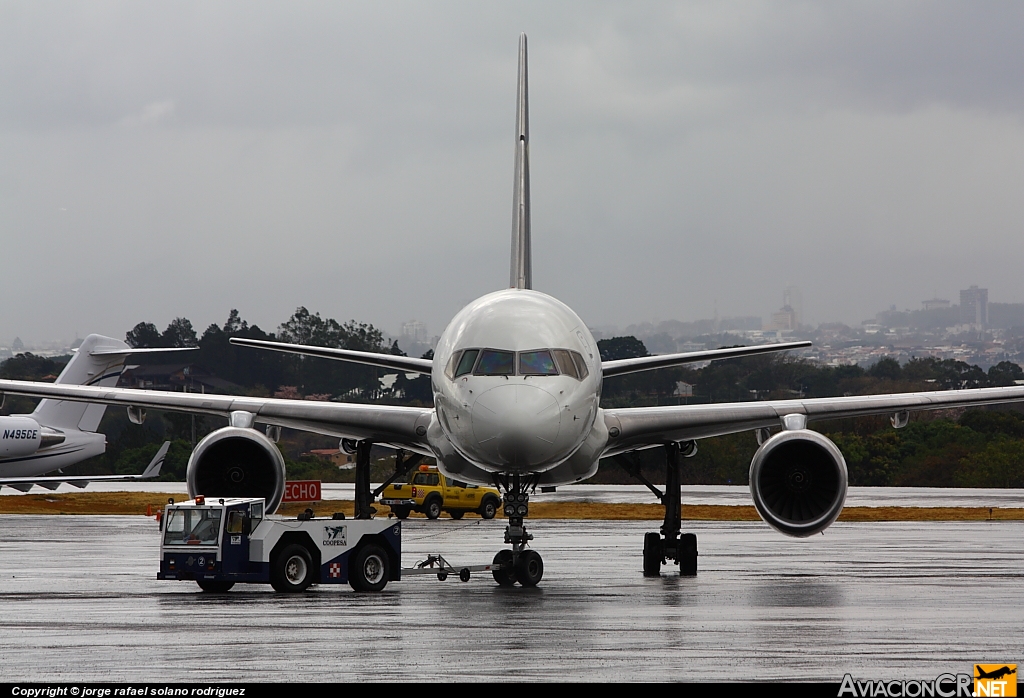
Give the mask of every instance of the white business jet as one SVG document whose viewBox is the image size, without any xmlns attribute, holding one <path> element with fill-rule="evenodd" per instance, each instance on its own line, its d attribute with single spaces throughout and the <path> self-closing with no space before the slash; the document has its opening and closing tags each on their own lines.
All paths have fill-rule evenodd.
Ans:
<svg viewBox="0 0 1024 698">
<path fill-rule="evenodd" d="M 662 447 L 666 455 L 666 490 L 658 493 L 667 512 L 661 530 L 644 536 L 643 574 L 657 576 L 668 559 L 678 563 L 682 574 L 696 574 L 696 536 L 680 532 L 679 458 L 695 454 L 697 439 L 744 431 L 753 431 L 760 446 L 751 464 L 749 480 L 753 501 L 763 520 L 782 533 L 803 538 L 823 530 L 838 518 L 847 493 L 847 468 L 840 450 L 823 435 L 806 427 L 813 421 L 888 413 L 895 428 L 906 426 L 910 411 L 1024 401 L 1024 387 L 834 398 L 638 408 L 601 409 L 602 378 L 690 363 L 773 352 L 807 346 L 809 342 L 734 348 L 602 362 L 594 339 L 583 320 L 561 301 L 532 289 L 526 35 L 521 36 L 519 48 L 511 270 L 508 287 L 475 300 L 459 312 L 443 332 L 432 360 L 233 338 L 236 344 L 431 375 L 434 408 L 333 403 L 0 381 L 0 392 L 127 406 L 139 417 L 146 408 L 188 411 L 227 416 L 230 425 L 208 435 L 196 446 L 187 469 L 190 494 L 266 497 L 271 512 L 280 504 L 285 480 L 284 462 L 272 439 L 254 427 L 260 422 L 272 436 L 284 426 L 341 437 L 344 449 L 357 453 L 357 515 L 369 516 L 369 445 L 374 442 L 399 449 L 394 478 L 425 455 L 435 457 L 443 473 L 458 480 L 497 485 L 503 490 L 507 548 L 495 555 L 494 579 L 501 585 L 535 586 L 543 575 L 543 563 L 526 528 L 530 494 L 541 488 L 582 481 L 595 474 L 600 458 L 617 457 L 630 470 L 630 451 Z"/>
<path fill-rule="evenodd" d="M 158 476 L 170 443 L 164 443 L 142 474 L 136 475 L 88 476 L 44 475 L 104 453 L 106 445 L 105 436 L 97 431 L 105 411 L 106 405 L 44 398 L 32 413 L 0 416 L 0 487 L 7 486 L 26 492 L 36 485 L 52 490 L 64 482 L 81 488 L 95 481 L 127 481 L 151 478 Z M 72 385 L 107 387 L 115 385 L 123 370 L 127 357 L 134 354 L 189 350 L 193 349 L 136 349 L 119 340 L 94 334 L 85 339 L 59 375 L 54 385 Z"/>
</svg>

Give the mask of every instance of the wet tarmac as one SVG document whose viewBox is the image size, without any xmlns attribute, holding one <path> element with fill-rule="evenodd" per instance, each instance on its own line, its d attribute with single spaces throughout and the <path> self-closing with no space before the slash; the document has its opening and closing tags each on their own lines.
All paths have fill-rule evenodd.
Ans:
<svg viewBox="0 0 1024 698">
<path fill-rule="evenodd" d="M 240 586 L 226 595 L 202 594 L 193 583 L 156 581 L 157 529 L 151 518 L 111 516 L 6 516 L 0 516 L 0 667 L 6 681 L 285 681 L 442 679 L 457 680 L 839 680 L 847 670 L 860 678 L 932 679 L 940 672 L 967 672 L 975 662 L 1020 662 L 1024 657 L 1024 522 L 836 524 L 823 535 L 804 540 L 785 539 L 761 523 L 725 522 L 692 523 L 701 550 L 699 577 L 681 578 L 669 570 L 659 579 L 641 576 L 641 539 L 651 522 L 536 521 L 534 548 L 544 555 L 545 575 L 538 589 L 498 588 L 490 578 L 475 577 L 467 583 L 424 576 L 391 583 L 382 594 L 356 594 L 347 587 L 319 586 L 299 596 L 279 595 L 262 586 Z M 404 524 L 404 566 L 433 551 L 463 565 L 487 562 L 501 545 L 502 521 L 409 520 Z"/>
</svg>

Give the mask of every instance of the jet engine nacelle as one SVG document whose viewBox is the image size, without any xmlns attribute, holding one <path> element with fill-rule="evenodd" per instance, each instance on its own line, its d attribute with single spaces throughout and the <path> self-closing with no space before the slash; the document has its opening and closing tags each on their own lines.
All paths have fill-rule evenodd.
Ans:
<svg viewBox="0 0 1024 698">
<path fill-rule="evenodd" d="M 0 457 L 14 457 L 30 455 L 36 452 L 40 448 L 42 439 L 42 431 L 39 424 L 31 418 L 19 416 L 1 416 L 0 421 Z"/>
<path fill-rule="evenodd" d="M 200 494 L 209 497 L 262 497 L 266 499 L 266 509 L 269 514 L 275 512 L 283 497 L 286 479 L 285 461 L 276 445 L 266 436 L 255 429 L 229 426 L 215 431 L 203 438 L 194 449 L 187 467 L 187 484 L 190 497 Z"/>
<path fill-rule="evenodd" d="M 751 493 L 755 507 L 764 521 L 780 532 L 795 537 L 806 537 L 824 530 L 836 520 L 844 505 L 848 484 L 847 468 L 844 457 L 834 443 L 819 433 L 804 429 L 781 431 L 766 441 L 755 454 L 751 464 L 749 478 Z"/>
</svg>

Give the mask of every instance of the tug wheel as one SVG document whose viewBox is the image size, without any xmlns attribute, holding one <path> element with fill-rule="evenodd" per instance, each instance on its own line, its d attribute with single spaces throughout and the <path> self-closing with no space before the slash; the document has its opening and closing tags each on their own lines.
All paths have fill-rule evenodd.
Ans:
<svg viewBox="0 0 1024 698">
<path fill-rule="evenodd" d="M 295 593 L 302 592 L 314 582 L 314 572 L 310 553 L 303 545 L 293 544 L 284 548 L 271 562 L 271 584 L 276 591 L 284 593 Z"/>
</svg>

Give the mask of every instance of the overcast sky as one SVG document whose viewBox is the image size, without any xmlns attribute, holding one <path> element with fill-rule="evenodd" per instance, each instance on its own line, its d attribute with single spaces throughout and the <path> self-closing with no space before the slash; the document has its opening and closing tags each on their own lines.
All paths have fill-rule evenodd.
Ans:
<svg viewBox="0 0 1024 698">
<path fill-rule="evenodd" d="M 909 309 L 936 295 L 958 303 L 958 290 L 974 284 L 989 288 L 990 301 L 1024 302 L 1024 4 L 905 2 L 511 3 L 247 2 L 0 2 L 0 250 L 3 282 L 0 341 L 67 338 L 96 331 L 120 337 L 136 322 L 188 317 L 199 331 L 237 307 L 244 318 L 272 331 L 300 305 L 341 320 L 367 321 L 395 334 L 405 320 L 420 319 L 437 335 L 463 303 L 508 284 L 517 34 L 529 35 L 534 286 L 570 304 L 591 327 L 680 318 L 771 314 L 789 283 L 802 288 L 806 320 L 857 323 L 892 304 Z"/>
</svg>

